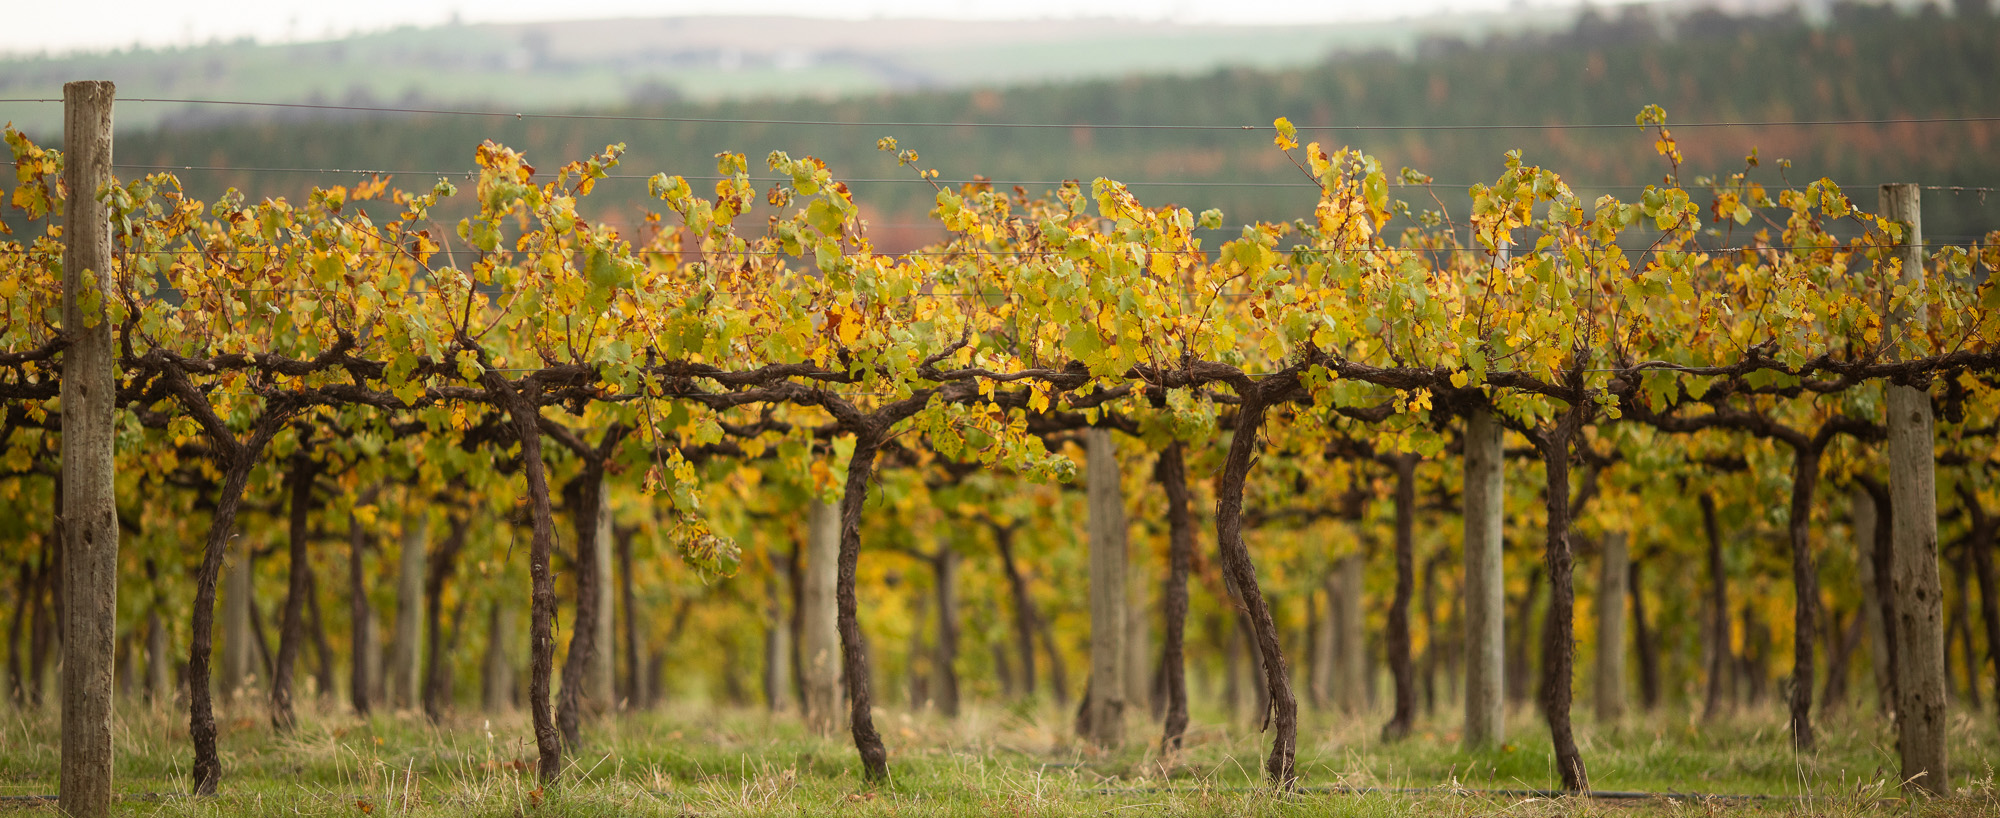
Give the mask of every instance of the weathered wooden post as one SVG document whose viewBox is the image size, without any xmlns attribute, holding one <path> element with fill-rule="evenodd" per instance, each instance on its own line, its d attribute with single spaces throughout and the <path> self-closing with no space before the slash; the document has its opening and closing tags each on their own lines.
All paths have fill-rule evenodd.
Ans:
<svg viewBox="0 0 2000 818">
<path fill-rule="evenodd" d="M 1086 482 L 1088 509 L 1089 588 L 1091 677 L 1079 727 L 1084 739 L 1100 747 L 1115 747 L 1121 742 L 1126 691 L 1121 672 L 1126 659 L 1124 643 L 1127 636 L 1126 543 L 1120 474 L 1110 429 L 1091 429 L 1084 432 L 1087 445 Z"/>
<path fill-rule="evenodd" d="M 1598 721 L 1607 725 L 1616 724 L 1624 716 L 1626 687 L 1624 622 L 1629 569 L 1628 537 L 1624 531 L 1614 531 L 1605 533 L 1602 541 L 1600 571 L 1597 592 L 1597 637 L 1593 704 Z"/>
<path fill-rule="evenodd" d="M 62 620 L 63 667 L 61 705 L 60 811 L 70 816 L 93 818 L 109 814 L 112 783 L 112 715 L 119 531 L 115 511 L 114 469 L 116 357 L 109 307 L 115 291 L 112 273 L 112 241 L 108 210 L 96 193 L 112 182 L 112 112 L 116 86 L 110 81 L 80 81 L 65 84 L 65 163 L 63 330 L 67 338 L 61 375 L 62 425 L 63 605 Z"/>
<path fill-rule="evenodd" d="M 1887 387 L 1889 482 L 1893 527 L 1891 568 L 1892 608 L 1898 640 L 1898 719 L 1903 779 L 1916 789 L 1939 796 L 1951 794 L 1946 751 L 1947 711 L 1942 593 L 1938 562 L 1934 435 L 1930 397 L 1927 390 L 1891 382 Z M 1880 193 L 1882 215 L 1906 226 L 1904 240 L 1891 255 L 1900 262 L 1900 282 L 1915 293 L 1926 289 L 1919 186 L 1912 184 L 1882 185 Z M 1896 308 L 1890 315 L 1894 343 L 1924 327 L 1924 314 Z"/>
<path fill-rule="evenodd" d="M 821 736 L 830 735 L 845 723 L 839 716 L 841 659 L 840 646 L 836 625 L 836 566 L 840 535 L 840 518 L 837 506 L 813 500 L 809 517 L 801 604 L 804 609 L 800 635 L 804 699 L 802 707 L 809 730 Z"/>
</svg>

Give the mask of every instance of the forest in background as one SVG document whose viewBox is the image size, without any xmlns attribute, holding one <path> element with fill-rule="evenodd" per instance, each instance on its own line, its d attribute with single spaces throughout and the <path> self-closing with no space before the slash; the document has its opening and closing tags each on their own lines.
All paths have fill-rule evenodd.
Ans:
<svg viewBox="0 0 2000 818">
<path fill-rule="evenodd" d="M 1576 14 L 1572 8 L 1529 8 L 1504 12 L 1284 26 L 1178 24 L 1118 19 L 975 21 L 891 19 L 834 20 L 793 17 L 707 16 L 407 27 L 316 42 L 263 44 L 247 40 L 185 47 L 39 56 L 0 56 L 0 98 L 51 97 L 63 82 L 81 76 L 114 80 L 127 98 L 253 99 L 266 102 L 538 110 L 572 110 L 648 102 L 830 98 L 874 93 L 1080 80 L 1143 73 L 1199 74 L 1221 66 L 1298 67 L 1336 53 L 1377 50 L 1411 54 L 1425 38 L 1484 36 L 1565 28 Z M 124 110 L 120 121 L 136 127 L 212 125 L 244 118 L 240 110 L 162 105 Z M 0 117 L 32 132 L 60 125 L 55 111 L 0 103 Z"/>
<path fill-rule="evenodd" d="M 227 185 L 263 196 L 350 181 L 352 174 L 256 171 L 260 168 L 407 170 L 396 183 L 412 186 L 447 168 L 461 174 L 475 146 L 489 138 L 550 166 L 627 142 L 623 170 L 599 196 L 629 202 L 634 217 L 645 197 L 643 180 L 657 172 L 708 177 L 718 153 L 816 155 L 853 187 L 883 249 L 906 249 L 940 238 L 918 225 L 934 202 L 931 189 L 875 152 L 876 139 L 892 135 L 951 180 L 979 175 L 1041 195 L 1065 179 L 1120 178 L 1146 203 L 1222 209 L 1231 224 L 1283 218 L 1314 200 L 1314 182 L 1268 149 L 1267 131 L 1140 129 L 1082 126 L 1181 125 L 1264 126 L 1284 115 L 1315 140 L 1363 149 L 1393 171 L 1406 166 L 1433 177 L 1441 202 L 1462 218 L 1465 186 L 1494 179 L 1506 151 L 1520 149 L 1525 162 L 1565 170 L 1565 180 L 1584 193 L 1630 194 L 1664 175 L 1650 138 L 1636 128 L 1398 130 L 1398 126 L 1621 124 L 1651 103 L 1665 107 L 1670 122 L 1778 122 L 1976 117 L 2000 111 L 1990 89 L 2000 86 L 2000 25 L 1990 16 L 1840 3 L 1820 25 L 1800 16 L 1732 17 L 1710 12 L 1666 20 L 1644 6 L 1582 17 L 1568 32 L 1467 41 L 1429 39 L 1410 58 L 1390 52 L 1336 56 L 1312 68 L 1291 71 L 1221 70 L 1199 76 L 1159 76 L 999 89 L 920 92 L 845 99 L 638 105 L 597 110 L 606 116 L 704 118 L 703 122 L 353 114 L 325 120 L 243 122 L 222 127 L 119 134 L 120 167 L 173 166 L 194 194 L 209 199 Z M 1685 158 L 1683 182 L 1738 171 L 1754 149 L 1764 163 L 1751 177 L 1773 187 L 1830 177 L 1861 191 L 1889 181 L 1991 188 L 2000 178 L 2000 121 L 1832 125 L 1781 124 L 1675 129 Z M 1942 192 L 1925 201 L 1931 241 L 1961 243 L 1993 227 L 2000 205 L 1980 192 Z M 1076 128 L 1030 128 L 785 125 L 750 121 L 1076 124 Z"/>
</svg>

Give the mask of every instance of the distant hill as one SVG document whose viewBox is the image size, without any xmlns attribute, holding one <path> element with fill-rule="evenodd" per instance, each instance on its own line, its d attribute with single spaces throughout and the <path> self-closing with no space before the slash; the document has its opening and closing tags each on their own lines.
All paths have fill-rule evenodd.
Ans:
<svg viewBox="0 0 2000 818">
<path fill-rule="evenodd" d="M 489 138 L 524 150 L 545 169 L 621 141 L 631 146 L 620 174 L 592 198 L 612 218 L 627 219 L 645 204 L 643 178 L 657 171 L 707 177 L 720 150 L 744 151 L 757 171 L 771 149 L 819 156 L 850 181 L 890 248 L 930 238 L 918 224 L 933 200 L 930 189 L 874 149 L 877 138 L 893 135 L 951 180 L 981 175 L 1040 194 L 1062 179 L 1105 176 L 1131 182 L 1144 202 L 1222 208 L 1233 221 L 1288 219 L 1308 214 L 1315 189 L 1270 143 L 1268 124 L 1283 115 L 1305 128 L 1304 138 L 1363 148 L 1393 170 L 1408 165 L 1435 177 L 1439 197 L 1462 218 L 1465 186 L 1497 177 L 1505 150 L 1521 149 L 1526 161 L 1553 167 L 1589 195 L 1609 192 L 1628 197 L 1669 170 L 1640 129 L 1458 128 L 1462 125 L 1628 124 L 1647 103 L 1664 105 L 1673 122 L 1780 123 L 1675 129 L 1687 159 L 1684 178 L 1735 171 L 1754 148 L 1764 160 L 1755 177 L 1772 186 L 1832 176 L 1864 206 L 1875 205 L 1874 185 L 1890 181 L 2000 188 L 2000 121 L 1811 126 L 1783 122 L 2000 116 L 2000 24 L 1985 16 L 1837 4 L 1817 23 L 1793 14 L 1739 18 L 1709 12 L 1663 20 L 1644 8 L 1584 16 L 1566 29 L 1483 39 L 1427 37 L 1408 53 L 1345 54 L 1293 70 L 1216 69 L 1196 74 L 1043 84 L 1001 89 L 920 91 L 849 98 L 726 102 L 660 101 L 596 109 L 605 114 L 710 120 L 650 121 L 401 115 L 306 123 L 267 120 L 216 127 L 120 132 L 116 155 L 128 174 L 147 164 L 237 168 L 182 173 L 195 195 L 208 198 L 228 184 L 257 195 L 290 194 L 353 177 L 251 169 L 371 168 L 403 171 L 398 184 L 421 187 L 438 171 L 465 172 L 476 144 Z M 1932 241 L 1957 241 L 2000 227 L 2000 193 L 1927 191 L 1925 224 Z M 1075 127 L 1031 128 L 788 125 L 733 120 L 1257 126 L 1257 130 Z M 1399 194 L 1427 207 L 1422 190 Z"/>
<path fill-rule="evenodd" d="M 83 78 L 115 80 L 122 97 L 226 99 L 359 105 L 565 109 L 679 101 L 826 98 L 887 92 L 1105 78 L 1142 73 L 1199 74 L 1224 66 L 1286 68 L 1308 65 L 1332 53 L 1377 50 L 1409 54 L 1425 37 L 1477 37 L 1567 26 L 1575 11 L 1546 9 L 1522 13 L 1457 15 L 1414 20 L 1280 27 L 1185 25 L 1104 19 L 1052 21 L 828 20 L 770 17 L 694 17 L 406 28 L 324 42 L 276 45 L 237 42 L 187 48 L 51 57 L 0 58 L 0 98 L 59 98 L 62 82 Z M 126 126 L 185 125 L 246 116 L 243 110 L 132 103 L 121 108 L 118 119 Z M 48 107 L 0 104 L 0 118 L 31 130 L 59 127 L 59 112 Z"/>
</svg>

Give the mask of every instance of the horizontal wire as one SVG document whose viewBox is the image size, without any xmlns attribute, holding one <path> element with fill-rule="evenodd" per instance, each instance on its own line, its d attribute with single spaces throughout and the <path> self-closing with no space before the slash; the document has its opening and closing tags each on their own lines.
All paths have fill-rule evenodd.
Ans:
<svg viewBox="0 0 2000 818">
<path fill-rule="evenodd" d="M 116 163 L 113 168 L 180 171 L 430 176 L 474 178 L 479 174 L 477 170 L 444 171 L 371 169 L 209 166 Z M 1174 187 L 1319 188 L 1319 183 L 1307 181 L 1283 182 L 1174 180 L 1113 181 L 1128 187 Z M 838 183 L 906 183 L 960 185 L 974 184 L 1003 185 L 1061 185 L 1082 180 L 1014 180 L 975 178 L 967 179 L 927 179 L 911 177 L 879 177 L 875 178 L 835 178 Z M 1918 185 L 1922 190 L 1983 194 L 2000 191 L 2000 186 Z M 1574 189 L 1599 190 L 1642 190 L 1657 185 L 1580 183 L 1565 180 L 1564 184 Z M 1481 184 L 1490 186 L 1495 183 L 1407 183 L 1397 180 L 1392 186 L 1400 188 L 1432 188 L 1469 189 Z M 735 178 L 719 175 L 666 174 L 689 180 L 714 181 Z M 651 179 L 655 174 L 613 174 L 601 177 L 611 179 Z M 1807 186 L 1795 183 L 1786 185 L 1761 185 L 1767 190 L 1803 190 Z M 749 181 L 758 183 L 791 181 L 791 177 L 770 177 L 752 176 Z M 1866 189 L 1880 184 L 1844 185 L 1848 189 Z"/>
<path fill-rule="evenodd" d="M 406 114 L 580 120 L 843 127 L 963 127 L 1017 129 L 1175 130 L 1206 131 L 1275 131 L 1274 125 L 1055 123 L 801 120 L 546 113 L 408 108 L 373 106 L 172 98 L 117 98 L 117 102 L 229 106 Z M 1508 124 L 1298 125 L 1297 131 L 1580 130 L 1638 128 L 1652 127 L 1635 123 L 1520 123 Z M 1756 120 L 1666 123 L 1669 128 L 1758 127 L 1806 127 L 1991 122 L 2000 121 L 2000 115 L 1887 119 L 1800 120 Z M 0 99 L 0 103 L 57 103 L 59 98 Z"/>
<path fill-rule="evenodd" d="M 112 167 L 131 169 L 236 172 L 355 174 L 460 177 L 477 177 L 477 169 L 450 171 L 321 168 L 198 166 L 119 163 Z M 835 178 L 836 182 L 851 183 L 981 184 L 1000 185 L 1061 185 L 1082 180 L 930 179 L 913 177 Z M 1164 180 L 1150 181 L 1119 182 L 1127 186 L 1269 187 L 1319 188 L 1318 184 L 1310 181 L 1290 182 L 1256 182 Z M 733 180 L 734 176 L 677 174 L 665 174 L 695 181 Z M 613 174 L 600 177 L 611 179 L 651 179 L 655 174 Z M 752 182 L 789 182 L 793 177 L 768 177 L 754 176 L 747 179 Z M 1470 187 L 1470 185 L 1432 185 L 1438 187 Z"/>
</svg>

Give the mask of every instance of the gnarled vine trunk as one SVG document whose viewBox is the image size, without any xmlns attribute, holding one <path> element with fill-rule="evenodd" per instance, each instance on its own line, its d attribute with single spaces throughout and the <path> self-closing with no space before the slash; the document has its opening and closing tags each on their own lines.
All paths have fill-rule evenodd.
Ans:
<svg viewBox="0 0 2000 818">
<path fill-rule="evenodd" d="M 289 491 L 288 570 L 288 591 L 282 616 L 279 643 L 270 694 L 272 724 L 280 734 L 289 733 L 295 728 L 297 719 L 293 704 L 292 688 L 296 661 L 305 630 L 304 611 L 306 597 L 312 592 L 309 577 L 310 568 L 307 543 L 309 535 L 309 517 L 314 482 L 319 468 L 310 458 L 302 440 L 301 451 L 292 456 L 286 483 Z"/>
<path fill-rule="evenodd" d="M 351 513 L 349 519 L 349 605 L 351 637 L 350 700 L 357 714 L 367 716 L 373 706 L 372 690 L 376 676 L 376 665 L 379 661 L 374 610 L 368 599 L 365 556 L 370 536 L 363 527 L 359 516 Z M 373 501 L 373 491 L 361 499 L 364 504 Z"/>
<path fill-rule="evenodd" d="M 530 553 L 531 595 L 529 706 L 533 722 L 538 754 L 538 777 L 544 783 L 553 783 L 561 775 L 562 743 L 549 706 L 554 654 L 553 621 L 556 604 L 550 561 L 554 545 L 554 522 L 539 427 L 539 412 L 530 397 L 516 390 L 520 388 L 489 368 L 481 378 L 490 396 L 509 412 L 521 450 L 533 529 Z"/>
<path fill-rule="evenodd" d="M 1706 695 L 1701 717 L 1703 721 L 1712 721 L 1729 701 L 1726 691 L 1732 687 L 1733 656 L 1730 637 L 1727 573 L 1723 557 L 1723 548 L 1715 502 L 1712 494 L 1704 492 L 1699 499 L 1707 545 L 1706 554 L 1710 598 L 1708 604 L 1710 615 L 1706 640 L 1709 647 Z"/>
<path fill-rule="evenodd" d="M 1012 621 L 1019 664 L 1020 690 L 1023 696 L 1034 697 L 1037 685 L 1036 663 L 1038 626 L 1037 613 L 1024 576 L 1015 560 L 1013 552 L 1014 527 L 996 524 L 991 527 L 1012 604 Z"/>
<path fill-rule="evenodd" d="M 455 574 L 459 555 L 465 545 L 468 533 L 468 523 L 464 517 L 454 514 L 449 519 L 449 532 L 430 560 L 426 570 L 424 591 L 426 647 L 421 698 L 422 711 L 432 724 L 442 722 L 449 704 L 452 673 L 451 660 L 457 636 L 462 625 L 464 606 L 470 595 L 462 595 L 454 615 L 452 635 L 447 640 L 443 626 L 443 595 L 447 584 Z"/>
<path fill-rule="evenodd" d="M 194 794 L 209 795 L 216 793 L 222 772 L 217 743 L 218 731 L 214 716 L 210 679 L 216 586 L 225 553 L 250 473 L 262 451 L 282 427 L 284 412 L 268 407 L 258 421 L 248 442 L 238 443 L 219 422 L 210 429 L 222 429 L 220 436 L 211 431 L 210 440 L 216 447 L 223 474 L 197 579 L 188 670 L 190 717 L 190 736 L 194 751 L 192 781 Z M 188 384 L 181 398 L 192 408 L 193 387 Z M 170 369 L 168 377 L 187 385 L 185 376 Z"/>
<path fill-rule="evenodd" d="M 2000 654 L 2000 597 L 2000 581 L 1996 576 L 1992 551 L 1995 545 L 1996 529 L 2000 529 L 2000 519 L 1990 515 L 1965 483 L 1961 482 L 1958 489 L 1962 504 L 1971 518 L 1972 526 L 1966 541 L 1966 547 L 1970 553 L 1980 597 L 1980 615 L 1986 640 L 1987 652 L 1985 659 L 1974 665 L 1973 682 L 1976 686 L 1980 672 L 1993 672 L 1993 699 L 1996 713 L 2000 713 L 2000 668 L 1995 668 L 1996 654 Z"/>
<path fill-rule="evenodd" d="M 1224 468 L 1217 482 L 1217 532 L 1222 568 L 1236 584 L 1253 630 L 1254 645 L 1263 661 L 1262 683 L 1270 698 L 1270 708 L 1265 714 L 1265 724 L 1276 728 L 1272 748 L 1265 764 L 1266 777 L 1279 788 L 1290 789 L 1296 785 L 1294 759 L 1296 750 L 1297 706 L 1290 685 L 1290 676 L 1271 614 L 1256 577 L 1255 568 L 1242 538 L 1243 492 L 1267 408 L 1259 388 L 1238 389 L 1242 398 Z M 1267 379 L 1258 385 L 1273 383 Z"/>
<path fill-rule="evenodd" d="M 878 783 L 887 779 L 887 751 L 872 721 L 871 676 L 866 645 L 858 623 L 855 584 L 860 546 L 860 525 L 875 457 L 881 443 L 879 429 L 866 429 L 857 432 L 855 445 L 847 471 L 845 491 L 840 504 L 840 531 L 836 578 L 836 623 L 841 645 L 849 710 L 850 732 L 863 765 L 865 778 Z"/>
<path fill-rule="evenodd" d="M 1163 661 L 1165 708 L 1161 753 L 1169 755 L 1180 749 L 1189 718 L 1185 669 L 1185 624 L 1189 603 L 1187 583 L 1191 567 L 1194 538 L 1182 442 L 1174 441 L 1161 452 L 1156 468 L 1156 476 L 1166 496 L 1169 529 L 1170 571 L 1162 595 L 1165 618 Z M 1028 661 L 1032 662 L 1032 651 L 1028 651 Z"/>
<path fill-rule="evenodd" d="M 576 506 L 572 509 L 576 560 L 575 576 L 577 600 L 570 630 L 571 636 L 562 671 L 562 688 L 556 716 L 560 735 L 566 747 L 573 750 L 580 746 L 580 726 L 587 699 L 592 698 L 593 668 L 598 662 L 598 651 L 611 649 L 609 645 L 599 646 L 601 601 L 607 589 L 601 587 L 600 563 L 607 559 L 608 499 L 605 495 L 603 463 L 586 459 L 584 470 L 577 478 Z"/>
<path fill-rule="evenodd" d="M 1388 617 L 1386 639 L 1387 653 L 1395 695 L 1392 716 L 1382 729 L 1382 740 L 1393 741 L 1407 736 L 1413 728 L 1416 708 L 1409 611 L 1413 594 L 1414 578 L 1413 532 L 1415 495 L 1414 474 L 1417 456 L 1407 453 L 1390 458 L 1396 477 L 1394 493 L 1394 558 L 1396 574 L 1393 598 Z"/>
<path fill-rule="evenodd" d="M 1795 594 L 1794 619 L 1794 667 L 1789 706 L 1790 724 L 1795 748 L 1801 751 L 1811 751 L 1816 743 L 1811 713 L 1815 684 L 1815 647 L 1819 590 L 1816 564 L 1812 554 L 1809 537 L 1812 506 L 1819 475 L 1820 450 L 1812 446 L 1794 448 L 1794 470 L 1788 529 Z"/>
<path fill-rule="evenodd" d="M 644 617 L 637 600 L 633 571 L 633 529 L 614 529 L 619 569 L 618 581 L 622 603 L 625 664 L 627 672 L 624 694 L 628 707 L 637 709 L 649 707 L 652 692 L 649 688 L 640 660 L 640 644 L 644 627 Z"/>
<path fill-rule="evenodd" d="M 1644 709 L 1649 712 L 1658 708 L 1661 692 L 1659 649 L 1645 607 L 1643 572 L 1644 557 L 1631 559 L 1628 571 L 1628 590 L 1632 603 L 1632 619 L 1635 645 L 1640 665 L 1641 702 Z"/>
<path fill-rule="evenodd" d="M 1570 539 L 1570 489 L 1569 468 L 1570 448 L 1582 420 L 1582 407 L 1567 408 L 1554 425 L 1535 436 L 1543 460 L 1546 479 L 1547 538 L 1545 564 L 1550 581 L 1551 596 L 1545 629 L 1541 699 L 1544 715 L 1550 729 L 1558 772 L 1564 789 L 1573 792 L 1589 791 L 1588 774 L 1574 739 L 1570 717 L 1572 690 L 1574 627 L 1573 555 Z"/>
</svg>

